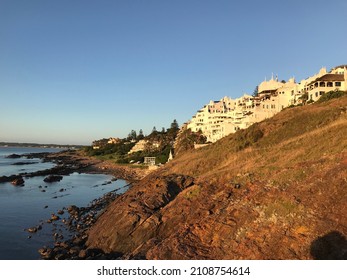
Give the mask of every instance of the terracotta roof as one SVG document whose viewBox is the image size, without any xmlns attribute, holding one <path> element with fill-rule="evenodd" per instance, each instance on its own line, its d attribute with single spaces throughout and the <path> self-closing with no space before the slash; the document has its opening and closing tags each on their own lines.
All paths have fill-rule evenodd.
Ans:
<svg viewBox="0 0 347 280">
<path fill-rule="evenodd" d="M 344 75 L 342 74 L 326 74 L 322 76 L 309 83 L 310 84 L 314 83 L 318 81 L 344 81 Z"/>
<path fill-rule="evenodd" d="M 343 65 L 340 65 L 333 68 L 331 69 L 342 68 L 347 68 L 347 64 Z"/>
</svg>

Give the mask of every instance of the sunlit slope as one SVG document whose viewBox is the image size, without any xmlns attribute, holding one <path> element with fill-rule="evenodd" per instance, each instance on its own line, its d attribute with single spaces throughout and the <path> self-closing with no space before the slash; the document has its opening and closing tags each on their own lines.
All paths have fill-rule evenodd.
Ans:
<svg viewBox="0 0 347 280">
<path fill-rule="evenodd" d="M 171 163 L 165 172 L 186 174 L 225 183 L 234 176 L 241 173 L 252 173 L 258 177 L 266 179 L 269 174 L 289 171 L 294 167 L 298 165 L 316 161 L 326 161 L 339 162 L 347 146 L 347 97 L 345 97 L 322 103 L 287 109 L 273 117 L 262 122 L 255 124 L 247 129 L 230 135 L 207 147 L 184 154 Z"/>
</svg>

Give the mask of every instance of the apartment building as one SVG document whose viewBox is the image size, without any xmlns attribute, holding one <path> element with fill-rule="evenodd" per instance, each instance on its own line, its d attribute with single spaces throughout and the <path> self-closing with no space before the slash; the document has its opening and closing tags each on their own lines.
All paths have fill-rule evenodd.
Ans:
<svg viewBox="0 0 347 280">
<path fill-rule="evenodd" d="M 301 81 L 300 83 L 296 83 L 294 78 L 290 78 L 287 82 L 283 81 L 278 81 L 278 79 L 273 77 L 269 80 L 265 80 L 258 85 L 258 95 L 256 96 L 245 94 L 239 98 L 233 99 L 229 97 L 224 97 L 220 100 L 216 101 L 211 101 L 196 113 L 188 123 L 186 127 L 197 133 L 200 130 L 207 137 L 207 141 L 214 142 L 240 129 L 244 129 L 255 123 L 271 117 L 290 105 L 296 105 L 301 103 L 303 94 L 308 94 L 308 98 L 314 101 L 318 100 L 323 93 L 333 90 L 347 90 L 347 65 L 342 65 L 334 68 L 328 73 L 325 68 L 320 69 L 319 73 Z"/>
<path fill-rule="evenodd" d="M 317 101 L 324 93 L 334 90 L 338 90 L 345 91 L 347 90 L 347 65 L 342 65 L 334 68 L 328 73 L 322 68 L 319 74 L 315 76 L 316 77 L 308 82 L 306 82 L 304 90 L 307 92 L 309 100 Z"/>
</svg>

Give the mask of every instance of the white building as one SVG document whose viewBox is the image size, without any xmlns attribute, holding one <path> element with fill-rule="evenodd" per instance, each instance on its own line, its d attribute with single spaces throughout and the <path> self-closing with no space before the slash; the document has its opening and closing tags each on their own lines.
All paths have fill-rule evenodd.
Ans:
<svg viewBox="0 0 347 280">
<path fill-rule="evenodd" d="M 319 74 L 315 76 L 315 77 L 305 84 L 305 92 L 307 92 L 309 100 L 317 101 L 324 93 L 331 91 L 337 90 L 346 91 L 347 89 L 347 65 L 342 65 L 334 68 L 328 73 L 321 70 Z"/>
<path fill-rule="evenodd" d="M 256 97 L 246 94 L 236 99 L 225 97 L 218 101 L 211 101 L 196 113 L 188 123 L 186 127 L 197 133 L 200 130 L 207 137 L 207 141 L 214 142 L 240 129 L 244 129 L 255 123 L 271 117 L 290 105 L 296 105 L 302 102 L 301 97 L 307 92 L 308 98 L 314 101 L 318 100 L 323 93 L 333 90 L 347 90 L 347 65 L 342 65 L 334 68 L 328 73 L 325 68 L 320 69 L 319 73 L 301 81 L 300 84 L 296 83 L 294 78 L 290 78 L 287 82 L 279 82 L 277 78 L 264 81 L 258 85 L 258 94 Z"/>
<path fill-rule="evenodd" d="M 160 143 L 158 142 L 151 142 L 147 140 L 143 139 L 141 141 L 140 139 L 128 153 L 129 154 L 137 152 L 139 152 L 143 151 L 147 149 L 158 149 L 160 145 Z"/>
</svg>

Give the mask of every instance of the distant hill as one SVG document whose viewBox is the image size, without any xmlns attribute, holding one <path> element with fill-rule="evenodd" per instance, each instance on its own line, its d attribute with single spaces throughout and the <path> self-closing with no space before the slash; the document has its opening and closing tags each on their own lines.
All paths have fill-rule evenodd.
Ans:
<svg viewBox="0 0 347 280">
<path fill-rule="evenodd" d="M 30 147 L 51 148 L 78 148 L 85 147 L 82 145 L 69 145 L 51 144 L 46 144 L 32 143 L 28 143 L 10 142 L 0 142 L 0 147 L 8 147 L 6 146 L 13 147 Z"/>
<path fill-rule="evenodd" d="M 129 192 L 115 200 L 90 230 L 87 245 L 91 248 L 98 248 L 106 252 L 115 252 L 123 254 L 123 258 L 178 259 L 347 259 L 347 218 L 346 213 L 347 189 L 347 96 L 325 102 L 287 109 L 273 117 L 224 138 L 215 143 L 197 150 L 189 150 L 133 186 Z"/>
</svg>

